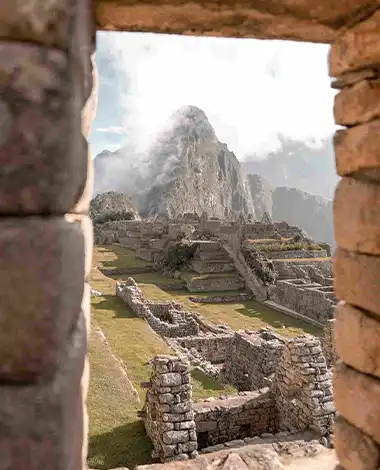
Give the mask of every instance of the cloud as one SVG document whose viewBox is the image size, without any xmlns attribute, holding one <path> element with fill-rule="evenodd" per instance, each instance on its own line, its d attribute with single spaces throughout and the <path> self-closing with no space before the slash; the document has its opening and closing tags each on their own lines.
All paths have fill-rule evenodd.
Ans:
<svg viewBox="0 0 380 470">
<path fill-rule="evenodd" d="M 124 112 L 124 140 L 143 153 L 152 142 L 175 110 L 184 105 L 195 105 L 204 110 L 219 137 L 241 159 L 255 154 L 260 159 L 280 145 L 277 137 L 279 133 L 289 138 L 316 142 L 332 134 L 335 130 L 332 108 L 335 91 L 331 89 L 327 66 L 328 45 L 281 41 L 188 37 L 134 33 L 102 33 L 97 37 L 101 44 L 101 50 L 111 58 L 116 71 L 125 83 L 125 91 L 119 100 Z M 102 103 L 100 95 L 100 105 L 108 106 L 106 102 Z"/>
<path fill-rule="evenodd" d="M 96 132 L 102 133 L 115 134 L 121 134 L 124 132 L 124 128 L 121 126 L 111 126 L 104 128 L 100 127 L 96 129 Z"/>
</svg>

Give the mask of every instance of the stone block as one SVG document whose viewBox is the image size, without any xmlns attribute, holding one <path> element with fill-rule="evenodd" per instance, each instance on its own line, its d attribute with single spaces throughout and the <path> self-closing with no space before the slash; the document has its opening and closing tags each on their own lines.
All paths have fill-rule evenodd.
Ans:
<svg viewBox="0 0 380 470">
<path fill-rule="evenodd" d="M 380 450 L 378 445 L 368 436 L 344 419 L 344 418 L 340 416 L 336 418 L 334 425 L 334 442 L 337 455 L 339 460 L 346 470 L 378 470 L 380 461 Z"/>
<path fill-rule="evenodd" d="M 336 333 L 336 348 L 340 359 L 350 366 L 360 371 L 380 378 L 380 322 L 363 311 L 345 303 L 341 303 L 337 308 L 335 329 Z M 353 345 L 358 345 L 358 347 L 353 348 Z"/>
<path fill-rule="evenodd" d="M 60 352 L 79 316 L 84 290 L 84 243 L 80 227 L 61 218 L 48 219 L 32 218 L 25 219 L 17 218 L 0 220 L 0 257 L 1 261 L 0 280 L 1 301 L 0 306 L 0 381 L 29 382 L 45 380 L 55 371 Z"/>
<path fill-rule="evenodd" d="M 380 256 L 372 256 L 350 252 L 339 247 L 337 248 L 334 262 L 335 282 L 335 292 L 338 299 L 374 313 L 380 316 L 380 292 L 379 288 L 380 270 Z"/>
<path fill-rule="evenodd" d="M 0 43 L 0 108 L 2 119 L 0 145 L 0 214 L 64 214 L 70 211 L 80 199 L 86 184 L 87 174 L 87 144 L 81 132 L 81 113 L 84 102 L 82 87 L 83 77 L 73 77 L 71 61 L 65 53 L 26 43 Z"/>
<path fill-rule="evenodd" d="M 342 91 L 335 96 L 334 113 L 335 122 L 340 125 L 351 126 L 359 123 L 363 123 L 380 117 L 380 80 L 363 80 L 355 85 Z"/>
<path fill-rule="evenodd" d="M 380 12 L 378 9 L 373 15 L 349 29 L 339 36 L 335 42 L 331 46 L 329 58 L 330 76 L 338 76 L 344 73 L 357 70 L 374 65 L 377 65 L 380 61 L 380 46 L 378 38 L 378 32 L 380 28 Z"/>
<path fill-rule="evenodd" d="M 341 176 L 348 176 L 353 174 L 365 172 L 374 169 L 380 168 L 380 120 L 376 120 L 360 125 L 356 126 L 347 130 L 338 130 L 334 135 L 334 143 L 337 173 Z"/>
<path fill-rule="evenodd" d="M 94 21 L 92 11 L 92 4 L 91 0 L 52 0 L 48 1 L 42 0 L 24 0 L 16 2 L 7 2 L 3 4 L 0 13 L 0 38 L 34 42 L 52 46 L 56 46 L 63 49 L 68 48 L 73 37 L 82 38 L 78 34 L 86 37 L 90 37 L 92 42 L 94 42 Z"/>
<path fill-rule="evenodd" d="M 168 373 L 166 374 L 162 374 L 160 378 L 160 382 L 161 386 L 166 387 L 170 387 L 179 386 L 182 384 L 181 375 L 178 373 Z"/>
<path fill-rule="evenodd" d="M 188 441 L 189 439 L 189 434 L 187 430 L 179 431 L 174 430 L 170 431 L 167 431 L 163 433 L 163 442 L 167 444 L 171 444 L 184 443 Z"/>
<path fill-rule="evenodd" d="M 380 234 L 379 230 L 380 222 L 380 185 L 348 177 L 344 177 L 339 182 L 335 193 L 334 206 L 334 228 L 335 238 L 338 245 L 345 249 L 357 252 L 371 254 L 380 254 Z"/>
<path fill-rule="evenodd" d="M 85 352 L 87 347 L 85 321 L 82 315 L 66 342 L 65 353 L 62 357 L 51 380 L 43 384 L 23 385 L 1 385 L 0 390 L 0 468 L 4 469 L 13 468 L 17 469 L 26 468 L 32 470 L 51 469 L 64 470 L 68 469 L 79 470 L 83 468 L 83 457 L 82 453 L 83 435 L 82 392 L 81 381 L 84 365 Z"/>
<path fill-rule="evenodd" d="M 368 435 L 378 443 L 380 443 L 380 381 L 374 377 L 358 372 L 342 363 L 338 363 L 335 368 L 334 379 L 333 381 L 335 402 L 338 413 L 342 415 L 345 419 L 364 433 Z"/>
<path fill-rule="evenodd" d="M 347 87 L 351 86 L 363 80 L 367 79 L 378 78 L 380 73 L 374 68 L 367 68 L 363 69 L 353 72 L 348 72 L 341 75 L 336 80 L 331 83 L 331 87 L 335 89 L 343 89 Z"/>
</svg>

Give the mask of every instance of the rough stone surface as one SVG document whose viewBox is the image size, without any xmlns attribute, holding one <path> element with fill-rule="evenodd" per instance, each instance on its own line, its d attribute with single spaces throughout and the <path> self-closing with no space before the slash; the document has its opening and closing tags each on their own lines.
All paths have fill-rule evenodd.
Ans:
<svg viewBox="0 0 380 470">
<path fill-rule="evenodd" d="M 82 470 L 83 418 L 81 378 L 83 372 L 85 352 L 87 347 L 87 336 L 84 317 L 82 315 L 67 341 L 64 353 L 54 375 L 46 383 L 18 386 L 2 384 L 0 388 L 0 418 L 1 428 L 0 451 L 0 467 L 5 469 L 12 468 L 27 468 L 31 470 L 39 470 L 43 468 Z"/>
<path fill-rule="evenodd" d="M 344 418 L 340 416 L 336 418 L 334 425 L 334 438 L 335 448 L 340 461 L 346 470 L 378 470 L 380 462 L 380 447 L 368 436 L 344 419 Z"/>
<path fill-rule="evenodd" d="M 286 343 L 273 378 L 272 389 L 279 415 L 279 422 L 283 429 L 296 429 L 301 430 L 312 429 L 324 436 L 330 434 L 335 412 L 335 408 L 332 393 L 331 374 L 328 370 L 319 340 L 310 335 L 304 335 Z"/>
<path fill-rule="evenodd" d="M 373 377 L 358 372 L 342 363 L 336 364 L 333 383 L 334 387 L 334 396 L 337 410 L 346 420 L 380 444 L 380 381 Z"/>
<path fill-rule="evenodd" d="M 380 277 L 380 257 L 350 252 L 341 248 L 337 248 L 334 262 L 335 280 L 335 292 L 338 299 L 374 313 L 380 316 L 380 298 L 378 286 L 378 280 Z"/>
<path fill-rule="evenodd" d="M 74 37 L 76 41 L 78 35 L 88 41 L 88 38 L 93 38 L 88 19 L 91 17 L 92 4 L 92 0 L 52 0 L 48 1 L 42 0 L 24 0 L 16 2 L 8 2 L 2 5 L 0 16 L 0 38 L 27 41 L 40 43 L 61 48 L 68 48 Z M 89 60 L 90 52 L 86 50 L 81 52 L 87 55 Z M 82 31 L 78 31 L 78 22 L 81 30 Z M 86 21 L 82 20 L 86 17 Z"/>
<path fill-rule="evenodd" d="M 156 356 L 152 362 L 153 369 L 144 407 L 144 422 L 147 433 L 153 443 L 155 455 L 163 462 L 174 460 L 185 460 L 197 456 L 197 441 L 189 380 L 189 364 L 177 357 L 171 356 Z"/>
<path fill-rule="evenodd" d="M 335 96 L 334 112 L 335 122 L 340 125 L 352 126 L 359 123 L 363 123 L 380 117 L 380 80 L 364 80 L 351 87 L 345 89 Z"/>
<path fill-rule="evenodd" d="M 267 386 L 266 379 L 275 371 L 284 346 L 283 338 L 270 331 L 264 330 L 257 332 L 236 332 L 230 347 L 229 353 L 226 357 L 223 368 L 221 373 L 224 381 L 231 384 L 241 391 L 256 390 Z"/>
<path fill-rule="evenodd" d="M 330 76 L 337 76 L 345 72 L 353 71 L 373 65 L 377 65 L 380 61 L 380 48 L 378 40 L 378 33 L 380 25 L 380 12 L 379 10 L 367 19 L 359 23 L 341 34 L 331 47 L 329 60 L 330 64 Z"/>
<path fill-rule="evenodd" d="M 1 115 L 0 162 L 0 214 L 64 214 L 73 208 L 81 196 L 85 186 L 87 174 L 87 159 L 86 142 L 80 130 L 81 113 L 84 102 L 83 91 L 78 90 L 77 84 L 84 78 L 72 77 L 71 63 L 65 53 L 59 51 L 25 43 L 4 43 L 0 44 L 0 103 Z"/>
<path fill-rule="evenodd" d="M 253 392 L 245 392 L 238 396 L 233 396 L 216 399 L 211 401 L 207 400 L 195 403 L 193 407 L 195 416 L 196 429 L 198 438 L 198 449 L 223 443 L 231 447 L 237 447 L 245 444 L 244 439 L 270 432 L 276 432 L 278 427 L 277 416 L 277 411 L 274 398 L 269 391 L 269 389 L 263 389 Z"/>
<path fill-rule="evenodd" d="M 341 176 L 346 176 L 372 169 L 380 167 L 380 158 L 378 150 L 379 146 L 380 124 L 380 120 L 376 120 L 360 125 L 356 126 L 347 130 L 338 130 L 334 137 L 334 142 L 337 172 Z"/>
<path fill-rule="evenodd" d="M 351 86 L 363 80 L 367 79 L 378 78 L 380 73 L 374 68 L 368 68 L 360 70 L 353 72 L 348 72 L 341 75 L 334 81 L 331 83 L 331 87 L 337 89 L 343 89 L 347 87 Z"/>
<path fill-rule="evenodd" d="M 312 20 L 293 17 L 288 15 L 277 16 L 261 10 L 263 2 L 256 3 L 257 10 L 253 4 L 248 5 L 232 3 L 225 3 L 222 10 L 216 9 L 211 5 L 199 2 L 178 4 L 174 2 L 160 5 L 159 15 L 157 13 L 156 4 L 149 4 L 139 3 L 124 5 L 115 2 L 96 0 L 96 16 L 99 27 L 106 30 L 135 31 L 174 34 L 197 35 L 232 37 L 251 37 L 263 39 L 271 39 L 282 38 L 327 43 L 332 41 L 336 36 L 336 30 L 326 25 L 319 24 Z M 356 9 L 357 5 L 351 7 Z"/>
<path fill-rule="evenodd" d="M 340 358 L 347 364 L 357 370 L 380 378 L 380 346 L 378 338 L 380 337 L 380 322 L 365 312 L 346 303 L 341 303 L 338 308 L 336 314 L 336 347 Z M 353 347 L 353 345 L 360 345 L 360 347 Z"/>
<path fill-rule="evenodd" d="M 335 193 L 334 206 L 334 221 L 335 235 L 338 245 L 342 248 L 361 253 L 374 254 L 380 254 L 380 234 L 379 230 L 380 222 L 380 185 L 364 181 L 360 181 L 350 177 L 344 177 L 339 182 Z"/>
<path fill-rule="evenodd" d="M 209 454 L 202 455 L 191 461 L 167 463 L 165 466 L 158 464 L 138 466 L 136 470 L 178 470 L 182 469 L 187 470 L 285 470 L 282 464 L 279 456 L 273 449 L 262 446 L 248 446 L 238 449 L 228 450 L 224 450 Z"/>
<path fill-rule="evenodd" d="M 10 381 L 33 382 L 51 376 L 56 366 L 60 353 L 79 314 L 83 293 L 84 271 L 84 242 L 80 227 L 61 218 L 48 219 L 36 218 L 21 219 L 17 218 L 0 220 L 0 257 L 1 261 L 0 282 L 1 297 L 0 308 L 0 380 Z"/>
</svg>

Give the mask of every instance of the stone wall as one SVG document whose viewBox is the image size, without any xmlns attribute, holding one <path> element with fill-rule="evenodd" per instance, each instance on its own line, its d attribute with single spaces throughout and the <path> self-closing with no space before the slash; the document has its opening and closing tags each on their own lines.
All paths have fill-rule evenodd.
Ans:
<svg viewBox="0 0 380 470">
<path fill-rule="evenodd" d="M 234 386 L 241 391 L 256 390 L 264 387 L 268 384 L 267 379 L 275 372 L 279 358 L 283 350 L 284 339 L 267 329 L 263 329 L 258 332 L 236 332 L 234 336 L 230 351 L 226 358 L 220 379 Z"/>
<path fill-rule="evenodd" d="M 232 334 L 220 334 L 216 336 L 199 336 L 187 337 L 182 339 L 178 339 L 177 342 L 180 346 L 188 350 L 195 349 L 204 359 L 213 363 L 223 363 L 230 353 L 234 337 Z"/>
<path fill-rule="evenodd" d="M 337 360 L 337 356 L 335 336 L 335 319 L 329 319 L 324 326 L 321 341 L 322 348 L 326 362 L 329 367 L 333 367 Z"/>
<path fill-rule="evenodd" d="M 330 319 L 334 318 L 336 306 L 335 296 L 332 287 L 326 286 L 326 287 L 316 283 L 304 283 L 296 280 L 290 281 L 278 281 L 275 285 L 270 287 L 269 292 L 269 298 L 275 302 L 307 317 L 323 325 Z"/>
<path fill-rule="evenodd" d="M 313 250 L 304 249 L 300 250 L 288 250 L 274 251 L 262 252 L 263 255 L 271 259 L 294 259 L 317 258 L 323 258 L 328 256 L 326 250 Z"/>
<path fill-rule="evenodd" d="M 190 380 L 189 364 L 179 358 L 170 356 L 156 356 L 152 362 L 152 371 L 151 378 L 142 415 L 147 433 L 154 445 L 154 456 L 162 462 L 166 462 L 174 460 L 184 460 L 198 456 L 197 439 L 194 418 Z"/>
<path fill-rule="evenodd" d="M 213 304 L 240 303 L 245 302 L 253 299 L 253 295 L 248 293 L 242 293 L 234 295 L 225 295 L 217 296 L 219 295 L 205 296 L 200 297 L 190 296 L 188 299 L 196 303 Z"/>
<path fill-rule="evenodd" d="M 324 436 L 329 435 L 332 431 L 332 426 L 335 414 L 335 409 L 333 400 L 331 374 L 328 369 L 323 353 L 320 341 L 311 335 L 305 335 L 286 342 L 276 368 L 273 381 L 271 385 L 271 390 L 275 398 L 281 428 L 287 430 L 295 430 L 312 429 Z"/>
<path fill-rule="evenodd" d="M 92 70 L 94 62 L 91 57 L 95 49 L 95 27 L 91 2 L 5 2 L 0 7 L 0 87 L 1 127 L 0 150 L 0 296 L 0 468 L 59 469 L 81 469 L 86 467 L 87 441 L 87 417 L 85 405 L 88 385 L 87 334 L 90 312 L 90 288 L 86 280 L 91 267 L 92 245 L 92 226 L 88 214 L 92 188 L 92 161 L 86 141 L 96 106 L 96 75 Z"/>
<path fill-rule="evenodd" d="M 127 282 L 118 282 L 116 286 L 116 295 L 124 301 L 132 310 L 136 315 L 145 319 L 153 330 L 160 335 L 166 337 L 178 337 L 195 335 L 199 335 L 199 326 L 197 322 L 190 313 L 182 311 L 180 305 L 172 302 L 154 302 L 146 301 L 141 291 L 133 279 L 129 278 Z"/>
<path fill-rule="evenodd" d="M 268 388 L 262 390 L 253 392 L 246 392 L 238 396 L 232 396 L 219 399 L 198 402 L 193 405 L 199 449 L 234 440 L 257 436 L 266 433 L 271 433 L 276 432 L 278 427 L 277 414 L 274 398 L 270 393 Z"/>
</svg>

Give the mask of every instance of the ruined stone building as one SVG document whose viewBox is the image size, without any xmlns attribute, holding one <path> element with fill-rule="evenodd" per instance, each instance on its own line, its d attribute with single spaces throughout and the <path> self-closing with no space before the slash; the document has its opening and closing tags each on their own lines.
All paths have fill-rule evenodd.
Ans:
<svg viewBox="0 0 380 470">
<path fill-rule="evenodd" d="M 0 177 L 0 293 L 0 470 L 31 469 L 81 470 L 86 468 L 87 424 L 85 403 L 88 383 L 87 346 L 87 328 L 89 317 L 89 287 L 86 281 L 91 264 L 93 234 L 88 212 L 92 182 L 91 160 L 86 142 L 96 105 L 96 76 L 91 58 L 95 50 L 95 29 L 274 39 L 290 39 L 331 44 L 329 67 L 333 87 L 339 89 L 334 106 L 335 122 L 344 128 L 337 131 L 334 140 L 337 172 L 341 177 L 334 199 L 335 238 L 338 246 L 334 262 L 335 294 L 340 303 L 336 317 L 336 347 L 340 360 L 334 371 L 334 400 L 339 416 L 335 424 L 335 446 L 341 470 L 378 470 L 380 458 L 380 357 L 378 350 L 380 303 L 379 289 L 380 269 L 380 188 L 379 184 L 380 152 L 380 89 L 379 82 L 380 44 L 380 4 L 378 0 L 283 0 L 242 2 L 200 2 L 101 0 L 2 0 L 0 8 L 0 86 L 1 102 Z M 281 468 L 281 462 L 265 450 L 246 453 L 243 459 L 238 452 L 201 458 L 158 468 L 240 468 Z M 187 436 L 183 452 L 191 452 L 193 422 L 189 414 Z"/>
</svg>

